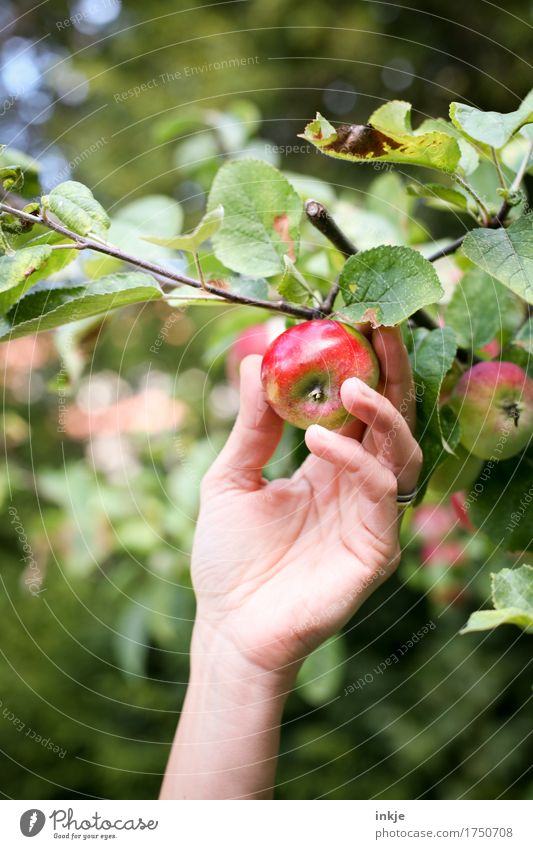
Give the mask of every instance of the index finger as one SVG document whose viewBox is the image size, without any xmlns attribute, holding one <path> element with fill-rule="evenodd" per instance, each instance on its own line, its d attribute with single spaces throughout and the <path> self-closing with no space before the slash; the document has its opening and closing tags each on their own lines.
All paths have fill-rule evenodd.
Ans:
<svg viewBox="0 0 533 849">
<path fill-rule="evenodd" d="M 381 377 L 383 383 L 382 394 L 389 399 L 407 421 L 412 432 L 414 432 L 416 421 L 416 392 L 408 353 L 403 341 L 401 331 L 398 327 L 380 327 L 372 333 L 372 344 L 380 363 Z"/>
</svg>

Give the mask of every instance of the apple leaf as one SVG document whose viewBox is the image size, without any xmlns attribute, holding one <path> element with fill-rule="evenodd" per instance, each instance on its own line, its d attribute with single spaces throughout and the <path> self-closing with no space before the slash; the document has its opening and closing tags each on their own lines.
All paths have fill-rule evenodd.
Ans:
<svg viewBox="0 0 533 849">
<path fill-rule="evenodd" d="M 528 633 L 533 633 L 533 567 L 525 564 L 515 569 L 503 569 L 499 572 L 491 574 L 492 588 L 492 599 L 495 610 L 475 611 L 470 617 L 461 634 L 492 629 L 502 624 L 515 624 L 522 628 Z"/>
<path fill-rule="evenodd" d="M 164 194 L 153 194 L 133 201 L 119 208 L 113 216 L 107 238 L 114 245 L 118 246 L 123 251 L 149 261 L 156 262 L 173 259 L 171 251 L 160 246 L 154 245 L 142 240 L 142 235 L 151 229 L 158 231 L 160 238 L 170 237 L 182 227 L 184 217 L 182 208 L 176 200 Z M 89 251 L 89 258 L 83 260 L 83 271 L 92 278 L 97 278 L 120 270 L 125 266 L 119 259 Z"/>
<path fill-rule="evenodd" d="M 410 356 L 417 395 L 417 423 L 416 436 L 423 452 L 423 468 L 420 476 L 418 502 L 422 498 L 430 478 L 437 466 L 447 458 L 457 443 L 459 435 L 454 417 L 448 409 L 440 410 L 439 399 L 443 380 L 454 361 L 457 345 L 455 334 L 451 328 L 445 327 L 430 331 L 420 330 L 416 332 L 413 349 Z"/>
<path fill-rule="evenodd" d="M 506 229 L 500 228 L 496 230 L 485 228 L 476 229 L 468 233 L 462 245 L 463 252 L 471 261 L 498 280 L 529 303 L 533 303 L 533 212 L 518 219 Z"/>
<path fill-rule="evenodd" d="M 445 310 L 445 323 L 454 329 L 459 345 L 468 348 L 479 348 L 496 338 L 500 341 L 514 332 L 523 319 L 523 302 L 494 278 L 479 268 L 471 268 L 465 274 L 455 289 L 451 299 Z"/>
<path fill-rule="evenodd" d="M 443 290 L 434 267 L 418 252 L 410 248 L 401 246 L 380 246 L 356 254 L 347 260 L 342 270 L 339 281 L 346 305 L 340 313 L 353 322 L 369 321 L 373 326 L 398 324 L 417 310 L 440 299 Z"/>
<path fill-rule="evenodd" d="M 205 214 L 195 229 L 189 234 L 174 236 L 170 238 L 150 237 L 142 237 L 144 241 L 176 250 L 188 251 L 194 253 L 196 253 L 202 244 L 214 236 L 217 231 L 221 228 L 224 215 L 224 208 L 220 205 Z"/>
<path fill-rule="evenodd" d="M 533 478 L 533 456 L 527 451 L 521 455 L 502 462 L 487 460 L 478 479 L 467 496 L 467 503 L 473 524 L 489 537 L 494 543 L 509 551 L 526 550 L 531 547 L 533 515 L 531 492 L 531 482 Z"/>
<path fill-rule="evenodd" d="M 97 202 L 89 188 L 83 184 L 75 181 L 66 181 L 55 187 L 49 194 L 42 197 L 41 201 L 44 208 L 49 210 L 68 228 L 78 234 L 85 236 L 91 233 L 102 235 L 107 231 L 110 225 L 110 219 L 101 205 Z"/>
<path fill-rule="evenodd" d="M 87 284 L 35 289 L 15 303 L 0 322 L 0 339 L 14 338 L 49 329 L 90 316 L 105 315 L 111 310 L 126 305 L 161 298 L 162 293 L 158 284 L 150 275 L 139 272 L 112 274 Z"/>
<path fill-rule="evenodd" d="M 411 127 L 411 104 L 401 101 L 391 101 L 378 108 L 370 117 L 367 125 L 341 125 L 335 128 L 318 112 L 316 119 L 307 125 L 301 137 L 310 142 L 323 153 L 333 157 L 355 162 L 375 162 L 380 161 L 423 166 L 447 172 L 453 172 L 459 164 L 461 153 L 458 143 L 450 134 L 436 131 L 424 132 L 413 131 Z"/>
<path fill-rule="evenodd" d="M 533 90 L 531 90 L 522 102 L 517 110 L 507 113 L 502 113 L 491 111 L 485 112 L 468 105 L 456 102 L 450 103 L 450 117 L 455 126 L 464 132 L 470 138 L 498 149 L 507 143 L 511 137 L 524 125 L 533 122 Z"/>
<path fill-rule="evenodd" d="M 479 154 L 475 147 L 465 138 L 461 131 L 450 122 L 442 118 L 430 118 L 423 121 L 418 128 L 416 133 L 438 132 L 447 134 L 455 139 L 460 149 L 460 158 L 457 169 L 466 175 L 472 174 L 479 167 Z"/>
<path fill-rule="evenodd" d="M 224 220 L 213 238 L 215 256 L 228 268 L 239 273 L 256 277 L 269 277 L 284 271 L 283 256 L 288 255 L 294 262 L 297 257 L 299 241 L 299 229 L 303 206 L 302 201 L 287 179 L 274 167 L 261 161 L 243 159 L 228 163 L 219 170 L 214 180 L 208 199 L 208 210 L 212 213 L 219 205 L 224 207 Z"/>
<path fill-rule="evenodd" d="M 312 292 L 305 279 L 288 256 L 284 256 L 285 269 L 284 274 L 276 288 L 280 295 L 287 300 L 294 303 L 308 303 L 312 297 Z"/>
<path fill-rule="evenodd" d="M 6 312 L 36 281 L 36 274 L 44 265 L 51 256 L 52 252 L 50 245 L 45 244 L 32 247 L 23 248 L 13 254 L 0 256 L 0 313 Z"/>
<path fill-rule="evenodd" d="M 440 207 L 444 205 L 459 210 L 463 212 L 468 210 L 469 206 L 467 197 L 459 191 L 450 187 L 438 183 L 418 184 L 412 184 L 407 185 L 407 191 L 409 195 L 419 198 L 427 199 L 435 205 Z"/>
</svg>

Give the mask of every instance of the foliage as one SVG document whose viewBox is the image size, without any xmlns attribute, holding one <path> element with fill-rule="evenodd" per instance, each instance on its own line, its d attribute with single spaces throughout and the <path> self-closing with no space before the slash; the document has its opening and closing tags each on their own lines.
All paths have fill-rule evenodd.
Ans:
<svg viewBox="0 0 533 849">
<path fill-rule="evenodd" d="M 257 106 L 238 96 L 224 106 L 176 108 L 151 123 L 150 134 L 172 159 L 173 174 L 152 184 L 145 157 L 106 180 L 113 144 L 78 169 L 95 190 L 66 179 L 51 187 L 48 173 L 14 150 L 1 155 L 4 179 L 24 200 L 41 199 L 29 214 L 49 218 L 28 222 L 4 212 L 0 278 L 1 330 L 19 365 L 6 367 L 8 409 L 3 434 L 11 455 L 0 488 L 7 506 L 15 504 L 39 564 L 46 564 L 41 595 L 28 593 L 18 537 L 7 514 L 1 523 L 5 549 L 3 618 L 9 655 L 17 660 L 1 672 L 3 706 L 69 750 L 64 762 L 17 733 L 5 718 L 0 726 L 2 748 L 9 754 L 4 778 L 12 793 L 38 798 L 68 794 L 140 797 L 155 795 L 185 689 L 188 642 L 195 609 L 187 571 L 200 479 L 224 438 L 235 414 L 235 398 L 225 376 L 225 356 L 240 329 L 268 318 L 270 312 L 226 300 L 227 295 L 316 311 L 338 275 L 341 286 L 334 313 L 349 321 L 402 322 L 415 371 L 419 412 L 418 435 L 426 454 L 421 491 L 428 485 L 421 511 L 434 504 L 430 478 L 461 437 L 445 399 L 464 362 L 455 359 L 458 344 L 471 356 L 511 358 L 530 369 L 531 331 L 525 310 L 531 288 L 531 216 L 524 213 L 524 186 L 503 197 L 489 146 L 494 143 L 509 192 L 527 153 L 526 106 L 504 120 L 505 140 L 500 146 L 502 118 L 455 107 L 451 118 L 410 122 L 409 105 L 396 102 L 373 111 L 373 131 L 392 138 L 391 150 L 359 169 L 312 156 L 312 178 L 279 165 L 279 156 L 268 152 Z M 530 642 L 505 628 L 488 637 L 455 638 L 468 614 L 485 604 L 489 570 L 518 572 L 512 552 L 530 547 L 530 462 L 528 453 L 482 472 L 471 488 L 468 514 L 480 533 L 452 525 L 446 536 L 465 551 L 456 561 L 444 549 L 433 559 L 406 517 L 400 578 L 386 583 L 346 630 L 308 660 L 288 705 L 278 790 L 280 797 L 382 798 L 530 795 L 527 754 L 515 745 L 528 731 Z M 101 411 L 88 420 L 85 411 L 98 387 L 105 397 L 152 407 L 161 429 L 114 430 Z M 302 202 L 312 195 L 323 203 L 361 252 L 348 260 L 302 217 Z M 303 454 L 299 437 L 288 427 L 267 475 L 289 475 Z M 372 672 L 430 619 L 438 624 L 406 658 L 382 675 Z M 459 227 L 475 227 L 458 253 L 431 263 L 432 254 L 456 235 Z M 142 120 L 147 109 L 141 98 L 132 98 L 112 111 Z M 155 391 L 179 405 L 177 428 L 167 423 Z M 294 142 L 294 124 L 276 122 L 277 143 Z M 373 679 L 352 697 L 342 691 L 368 671 Z M 182 279 L 198 277 L 195 254 L 208 289 L 192 288 Z M 418 310 L 445 328 L 416 328 Z M 501 227 L 485 227 L 509 199 Z M 402 170 L 413 164 L 408 184 L 389 164 L 400 161 Z M 500 721 L 510 704 L 517 707 L 511 723 Z M 45 350 L 28 375 L 20 367 Z M 309 158 L 300 158 L 296 168 L 310 175 Z M 356 176 L 361 192 L 341 188 Z M 47 222 L 66 228 L 70 236 L 48 229 Z M 210 189 L 206 210 L 195 200 Z M 105 243 L 118 246 L 118 255 L 105 254 Z M 137 271 L 120 254 L 140 259 Z M 74 130 L 68 144 L 84 147 Z M 116 91 L 132 84 L 114 77 Z M 495 339 L 500 353 L 482 350 Z M 309 38 L 329 38 L 326 27 Z M 338 121 L 323 126 L 336 134 Z"/>
</svg>

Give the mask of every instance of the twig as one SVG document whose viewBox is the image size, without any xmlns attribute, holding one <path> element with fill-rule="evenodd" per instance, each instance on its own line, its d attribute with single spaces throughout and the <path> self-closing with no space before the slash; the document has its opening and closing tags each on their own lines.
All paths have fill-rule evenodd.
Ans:
<svg viewBox="0 0 533 849">
<path fill-rule="evenodd" d="M 200 281 L 151 262 L 124 252 L 116 246 L 77 234 L 55 221 L 43 215 L 32 215 L 10 206 L 4 203 L 0 203 L 0 210 L 11 214 L 25 221 L 35 224 L 40 224 L 72 240 L 74 244 L 69 247 L 80 250 L 89 249 L 113 257 L 125 263 L 149 272 L 158 278 L 162 278 L 175 284 L 180 284 L 197 289 L 202 289 L 233 303 L 256 307 L 282 313 L 290 316 L 309 320 L 317 317 L 317 310 L 307 307 L 290 303 L 282 299 L 273 301 L 245 296 L 206 282 L 204 288 Z"/>
<path fill-rule="evenodd" d="M 308 219 L 313 226 L 320 232 L 346 257 L 352 256 L 357 253 L 357 249 L 350 240 L 340 229 L 328 211 L 322 204 L 314 200 L 310 199 L 305 202 L 305 211 Z"/>
</svg>

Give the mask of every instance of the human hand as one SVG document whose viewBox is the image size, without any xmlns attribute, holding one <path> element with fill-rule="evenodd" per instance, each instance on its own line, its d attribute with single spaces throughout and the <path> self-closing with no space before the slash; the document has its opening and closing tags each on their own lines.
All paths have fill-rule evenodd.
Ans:
<svg viewBox="0 0 533 849">
<path fill-rule="evenodd" d="M 218 654 L 242 658 L 250 668 L 291 680 L 303 658 L 349 619 L 367 596 L 392 573 L 400 558 L 397 494 L 414 490 L 421 469 L 422 453 L 412 434 L 416 399 L 408 357 L 398 328 L 381 328 L 373 332 L 372 343 L 380 362 L 383 395 L 354 378 L 344 382 L 341 393 L 343 404 L 359 421 L 350 423 L 338 434 L 313 424 L 304 435 L 311 454 L 291 478 L 267 482 L 261 473 L 279 442 L 283 424 L 266 402 L 260 379 L 260 357 L 248 357 L 241 366 L 241 409 L 227 443 L 205 478 L 192 558 L 192 579 L 197 598 L 196 635 L 204 649 L 212 653 L 215 639 Z"/>
</svg>

